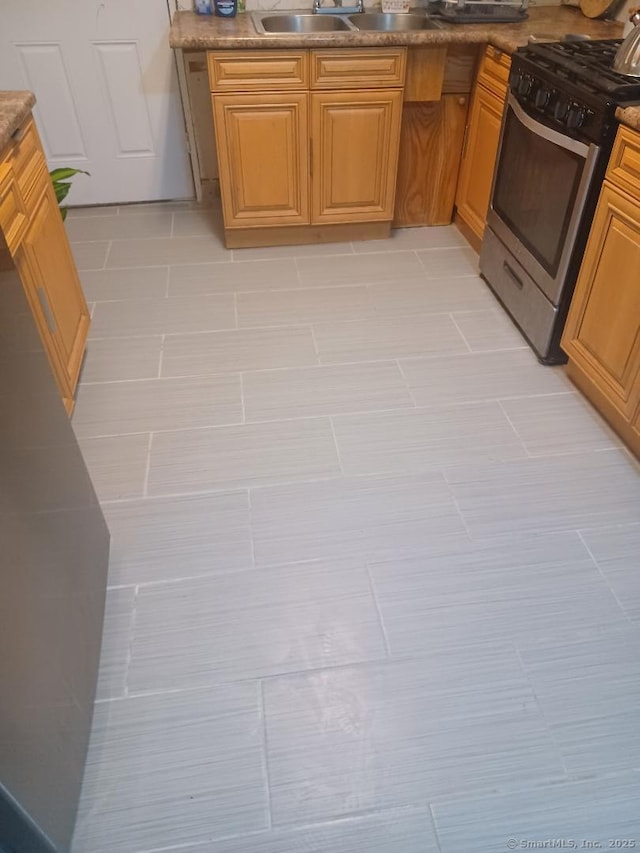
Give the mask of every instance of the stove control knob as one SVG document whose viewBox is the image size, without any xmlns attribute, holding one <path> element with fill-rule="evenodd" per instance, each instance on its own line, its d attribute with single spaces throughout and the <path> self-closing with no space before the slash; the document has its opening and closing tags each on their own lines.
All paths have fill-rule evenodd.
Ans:
<svg viewBox="0 0 640 853">
<path fill-rule="evenodd" d="M 552 93 L 551 90 L 544 87 L 542 87 L 536 92 L 534 101 L 535 105 L 538 109 L 544 109 L 550 102 Z"/>
<path fill-rule="evenodd" d="M 525 97 L 529 95 L 533 87 L 533 79 L 530 75 L 522 74 L 518 77 L 517 86 L 517 93 L 522 96 Z"/>
<path fill-rule="evenodd" d="M 584 124 L 586 117 L 586 112 L 579 104 L 572 104 L 569 109 L 566 119 L 566 124 L 569 129 L 578 129 Z"/>
<path fill-rule="evenodd" d="M 564 122 L 567 116 L 569 109 L 569 104 L 565 101 L 558 100 L 554 107 L 554 115 L 555 119 L 561 122 Z"/>
</svg>

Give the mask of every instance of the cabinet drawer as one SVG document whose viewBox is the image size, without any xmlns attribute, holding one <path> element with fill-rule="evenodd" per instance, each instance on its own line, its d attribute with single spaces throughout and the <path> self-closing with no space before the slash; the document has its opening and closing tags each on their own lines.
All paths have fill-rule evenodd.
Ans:
<svg viewBox="0 0 640 853">
<path fill-rule="evenodd" d="M 511 63 L 511 58 L 508 54 L 492 46 L 488 46 L 481 61 L 477 79 L 483 85 L 492 91 L 503 99 L 507 93 L 509 75 Z"/>
<path fill-rule="evenodd" d="M 406 63 L 406 48 L 387 49 L 383 48 L 338 50 L 311 50 L 311 89 L 336 89 L 402 87 L 404 83 Z"/>
<path fill-rule="evenodd" d="M 636 197 L 640 196 L 640 135 L 624 127 L 620 127 L 616 139 L 609 164 L 606 177 L 612 182 Z"/>
<path fill-rule="evenodd" d="M 27 211 L 36 203 L 37 197 L 34 192 L 39 174 L 46 165 L 39 139 L 33 120 L 29 118 L 15 131 L 9 144 L 5 150 L 5 155 L 2 162 L 11 166 Z"/>
<path fill-rule="evenodd" d="M 23 199 L 12 168 L 8 163 L 3 163 L 0 167 L 0 224 L 8 250 L 12 254 L 16 251 L 25 233 L 28 221 Z"/>
<path fill-rule="evenodd" d="M 210 88 L 212 92 L 238 91 L 242 92 L 253 91 L 299 90 L 308 88 L 309 60 L 307 51 L 228 51 L 208 53 L 208 65 Z"/>
</svg>

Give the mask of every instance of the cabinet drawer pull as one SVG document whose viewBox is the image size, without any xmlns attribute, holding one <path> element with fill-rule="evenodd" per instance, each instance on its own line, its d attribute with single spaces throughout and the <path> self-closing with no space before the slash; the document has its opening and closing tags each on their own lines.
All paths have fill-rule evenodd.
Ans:
<svg viewBox="0 0 640 853">
<path fill-rule="evenodd" d="M 518 288 L 518 289 L 522 290 L 524 286 L 522 279 L 517 275 L 508 263 L 509 262 L 503 261 L 503 267 L 504 271 L 509 275 L 513 282 Z"/>
<path fill-rule="evenodd" d="M 54 318 L 50 308 L 46 293 L 43 287 L 39 286 L 37 289 L 38 296 L 50 333 L 55 334 L 56 330 L 56 326 Z"/>
</svg>

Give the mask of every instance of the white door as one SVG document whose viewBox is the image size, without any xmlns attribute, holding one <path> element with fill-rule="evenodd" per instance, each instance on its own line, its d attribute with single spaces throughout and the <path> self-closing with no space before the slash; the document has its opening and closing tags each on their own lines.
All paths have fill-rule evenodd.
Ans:
<svg viewBox="0 0 640 853">
<path fill-rule="evenodd" d="M 34 112 L 50 167 L 70 166 L 91 172 L 91 177 L 76 176 L 68 202 L 73 205 L 188 198 L 194 197 L 174 57 L 168 43 L 170 16 L 167 0 L 0 0 L 0 89 L 30 89 L 36 93 L 37 104 Z"/>
</svg>

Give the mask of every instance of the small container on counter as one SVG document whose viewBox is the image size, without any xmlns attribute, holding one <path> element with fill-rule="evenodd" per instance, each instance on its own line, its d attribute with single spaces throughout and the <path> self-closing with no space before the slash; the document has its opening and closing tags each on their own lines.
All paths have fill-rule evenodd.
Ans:
<svg viewBox="0 0 640 853">
<path fill-rule="evenodd" d="M 237 14 L 238 8 L 238 0 L 213 0 L 215 15 L 222 17 L 233 17 Z"/>
<path fill-rule="evenodd" d="M 195 0 L 195 11 L 199 14 L 205 15 L 209 15 L 213 14 L 213 0 Z"/>
</svg>

